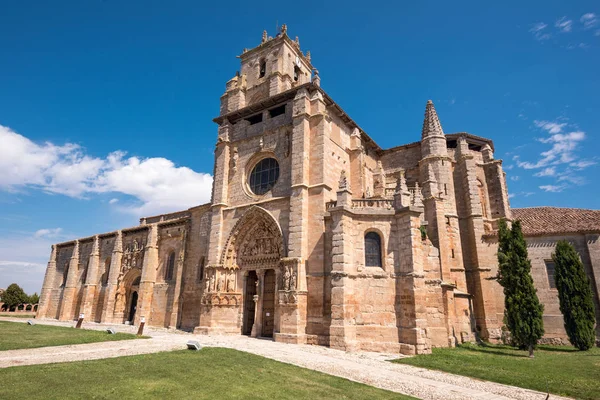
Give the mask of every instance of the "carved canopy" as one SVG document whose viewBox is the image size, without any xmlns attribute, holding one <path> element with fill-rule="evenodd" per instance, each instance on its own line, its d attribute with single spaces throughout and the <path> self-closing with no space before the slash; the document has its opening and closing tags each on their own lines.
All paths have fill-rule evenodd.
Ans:
<svg viewBox="0 0 600 400">
<path fill-rule="evenodd" d="M 258 206 L 254 206 L 246 212 L 243 216 L 236 224 L 229 235 L 223 253 L 221 262 L 225 268 L 236 269 L 250 269 L 273 268 L 278 267 L 282 257 L 285 257 L 285 253 L 282 233 L 279 225 L 270 213 Z"/>
</svg>

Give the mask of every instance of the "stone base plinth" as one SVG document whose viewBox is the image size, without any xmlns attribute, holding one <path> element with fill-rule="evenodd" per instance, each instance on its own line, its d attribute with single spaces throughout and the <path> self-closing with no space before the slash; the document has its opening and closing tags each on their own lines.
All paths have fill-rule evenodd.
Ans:
<svg viewBox="0 0 600 400">
<path fill-rule="evenodd" d="M 305 344 L 307 343 L 307 339 L 306 335 L 302 334 L 295 334 L 279 333 L 275 333 L 274 336 L 274 340 L 277 342 L 292 344 Z"/>
</svg>

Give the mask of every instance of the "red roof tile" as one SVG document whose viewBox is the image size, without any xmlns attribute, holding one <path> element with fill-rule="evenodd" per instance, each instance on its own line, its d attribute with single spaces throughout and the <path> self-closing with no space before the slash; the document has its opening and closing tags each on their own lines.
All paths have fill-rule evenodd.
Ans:
<svg viewBox="0 0 600 400">
<path fill-rule="evenodd" d="M 543 207 L 535 207 L 531 208 L 512 208 L 512 216 L 514 220 L 521 220 L 524 235 L 538 236 L 548 234 L 576 233 L 589 232 L 600 232 L 600 210 L 577 209 L 573 208 Z"/>
</svg>

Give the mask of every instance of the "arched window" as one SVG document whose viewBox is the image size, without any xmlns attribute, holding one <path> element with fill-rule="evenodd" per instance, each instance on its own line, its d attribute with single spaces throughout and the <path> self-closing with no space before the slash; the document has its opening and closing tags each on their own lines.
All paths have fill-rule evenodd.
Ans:
<svg viewBox="0 0 600 400">
<path fill-rule="evenodd" d="M 110 270 L 111 258 L 109 257 L 105 260 L 104 265 L 104 271 L 101 277 L 101 284 L 103 285 L 107 285 L 108 281 L 109 274 Z"/>
<path fill-rule="evenodd" d="M 201 282 L 203 279 L 205 263 L 205 259 L 206 258 L 202 257 L 198 265 L 197 278 L 197 282 Z"/>
<path fill-rule="evenodd" d="M 382 258 L 381 243 L 381 239 L 380 235 L 375 232 L 368 232 L 365 236 L 365 247 L 365 266 L 370 267 L 382 267 Z"/>
<path fill-rule="evenodd" d="M 265 76 L 266 72 L 266 60 L 262 59 L 260 62 L 259 67 L 259 78 L 263 78 Z"/>
<path fill-rule="evenodd" d="M 169 254 L 167 261 L 165 272 L 165 280 L 170 282 L 173 278 L 174 267 L 175 261 L 175 252 L 171 251 Z"/>
</svg>

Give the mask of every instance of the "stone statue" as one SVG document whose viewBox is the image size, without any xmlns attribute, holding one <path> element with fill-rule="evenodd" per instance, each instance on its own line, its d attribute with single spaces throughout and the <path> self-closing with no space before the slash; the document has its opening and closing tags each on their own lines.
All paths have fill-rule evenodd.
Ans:
<svg viewBox="0 0 600 400">
<path fill-rule="evenodd" d="M 267 32 L 268 31 L 264 30 L 262 36 L 262 42 L 260 43 L 265 43 L 267 40 Z"/>
<path fill-rule="evenodd" d="M 290 290 L 296 290 L 297 288 L 297 275 L 295 271 L 294 271 L 291 276 L 290 283 Z"/>
<path fill-rule="evenodd" d="M 283 276 L 283 290 L 288 291 L 290 290 L 290 282 L 291 276 L 289 267 L 285 267 L 285 270 Z"/>
<path fill-rule="evenodd" d="M 341 190 L 346 189 L 348 188 L 348 184 L 345 170 L 342 170 L 340 174 L 339 185 L 339 189 Z"/>
<path fill-rule="evenodd" d="M 209 282 L 209 287 L 211 291 L 214 290 L 215 284 L 215 278 L 214 273 L 213 271 L 210 275 Z"/>
<path fill-rule="evenodd" d="M 286 34 L 287 32 L 287 26 L 286 24 L 282 24 L 280 31 L 281 31 L 281 34 Z"/>
<path fill-rule="evenodd" d="M 226 286 L 226 290 L 227 292 L 231 292 L 233 291 L 234 277 L 232 272 L 230 270 L 227 274 Z"/>
</svg>

